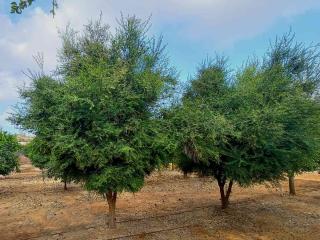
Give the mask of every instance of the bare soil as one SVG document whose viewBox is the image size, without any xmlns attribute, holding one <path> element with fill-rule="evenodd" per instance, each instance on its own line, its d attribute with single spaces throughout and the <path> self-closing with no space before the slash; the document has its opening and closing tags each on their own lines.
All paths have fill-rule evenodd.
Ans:
<svg viewBox="0 0 320 240">
<path fill-rule="evenodd" d="M 220 210 L 219 193 L 217 185 L 211 178 L 199 178 L 195 176 L 191 176 L 185 179 L 182 174 L 176 171 L 164 171 L 160 173 L 156 173 L 147 178 L 145 187 L 139 192 L 135 194 L 125 193 L 120 194 L 117 203 L 117 229 L 111 230 L 107 228 L 107 204 L 105 199 L 93 193 L 89 193 L 83 190 L 80 185 L 70 184 L 67 191 L 63 191 L 63 184 L 58 181 L 47 179 L 43 182 L 39 169 L 34 168 L 27 159 L 22 159 L 21 172 L 0 179 L 0 240 L 35 239 L 39 240 L 50 239 L 70 239 L 74 240 L 91 239 L 184 239 L 259 240 L 294 240 L 298 239 L 309 240 L 320 240 L 320 174 L 315 172 L 301 175 L 296 178 L 296 184 L 297 196 L 292 197 L 288 195 L 286 182 L 282 183 L 283 192 L 273 186 L 259 185 L 247 188 L 234 187 L 229 208 L 225 210 Z"/>
</svg>

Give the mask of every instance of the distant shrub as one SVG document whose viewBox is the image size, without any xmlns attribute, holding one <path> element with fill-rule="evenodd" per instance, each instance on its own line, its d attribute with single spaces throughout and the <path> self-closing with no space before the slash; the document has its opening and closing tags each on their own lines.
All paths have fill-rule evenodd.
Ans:
<svg viewBox="0 0 320 240">
<path fill-rule="evenodd" d="M 0 174 L 3 175 L 7 175 L 15 169 L 17 170 L 19 165 L 18 158 L 19 143 L 18 142 L 15 136 L 2 131 L 0 131 Z"/>
</svg>

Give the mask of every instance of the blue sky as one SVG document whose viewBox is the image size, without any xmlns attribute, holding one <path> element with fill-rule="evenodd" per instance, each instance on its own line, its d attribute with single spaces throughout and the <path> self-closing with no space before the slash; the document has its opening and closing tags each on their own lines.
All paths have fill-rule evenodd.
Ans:
<svg viewBox="0 0 320 240">
<path fill-rule="evenodd" d="M 40 52 L 44 54 L 46 71 L 50 72 L 56 66 L 56 52 L 59 47 L 58 29 L 63 29 L 69 23 L 78 30 L 90 19 L 96 19 L 102 11 L 104 21 L 110 25 L 112 29 L 115 25 L 115 19 L 121 14 L 135 14 L 139 17 L 146 18 L 152 14 L 152 24 L 151 33 L 156 35 L 163 34 L 165 42 L 169 45 L 167 49 L 172 63 L 180 73 L 180 79 L 185 80 L 194 74 L 199 63 L 208 56 L 212 56 L 216 53 L 228 56 L 231 67 L 236 68 L 251 55 L 261 56 L 266 50 L 272 40 L 288 31 L 290 27 L 296 34 L 297 40 L 307 43 L 320 42 L 320 0 L 228 0 L 165 0 L 161 1 L 151 0 L 94 0 L 90 1 L 82 0 L 60 0 L 56 17 L 53 19 L 49 12 L 50 8 L 50 0 L 36 0 L 34 6 L 26 11 L 21 15 L 10 15 L 10 0 L 0 0 L 0 127 L 11 132 L 20 132 L 5 120 L 12 110 L 12 106 L 18 101 L 17 87 L 29 82 L 22 72 L 28 69 L 38 70 L 32 56 Z"/>
</svg>

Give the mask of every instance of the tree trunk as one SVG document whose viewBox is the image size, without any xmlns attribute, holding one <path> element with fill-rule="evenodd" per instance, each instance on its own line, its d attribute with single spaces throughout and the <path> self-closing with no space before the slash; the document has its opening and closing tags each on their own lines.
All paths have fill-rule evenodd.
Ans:
<svg viewBox="0 0 320 240">
<path fill-rule="evenodd" d="M 188 178 L 188 173 L 186 172 L 183 173 L 183 178 L 186 179 Z"/>
<path fill-rule="evenodd" d="M 169 163 L 169 170 L 171 171 L 175 170 L 173 168 L 173 163 Z"/>
<path fill-rule="evenodd" d="M 295 186 L 295 181 L 294 174 L 290 173 L 288 174 L 289 184 L 289 194 L 292 195 L 296 195 Z"/>
<path fill-rule="evenodd" d="M 117 192 L 114 192 L 110 191 L 106 193 L 106 196 L 109 208 L 109 228 L 116 228 L 116 219 L 115 214 L 116 206 Z"/>
<path fill-rule="evenodd" d="M 43 183 L 45 180 L 45 170 L 43 169 L 41 169 L 42 179 Z"/>
<path fill-rule="evenodd" d="M 220 188 L 221 203 L 221 207 L 222 209 L 226 209 L 227 208 L 229 204 L 229 200 L 231 193 L 233 184 L 233 180 L 230 180 L 229 183 L 227 191 L 225 193 L 225 187 L 226 181 L 224 180 L 218 180 L 219 190 Z"/>
<path fill-rule="evenodd" d="M 64 182 L 64 189 L 66 192 L 67 188 L 67 181 L 66 180 L 62 181 Z"/>
</svg>

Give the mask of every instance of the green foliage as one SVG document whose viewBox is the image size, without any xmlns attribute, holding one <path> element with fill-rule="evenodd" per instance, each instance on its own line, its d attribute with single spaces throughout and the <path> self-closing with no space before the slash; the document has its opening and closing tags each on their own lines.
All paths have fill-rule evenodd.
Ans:
<svg viewBox="0 0 320 240">
<path fill-rule="evenodd" d="M 289 108 L 291 107 L 286 116 L 286 121 L 284 122 L 287 140 L 284 144 L 287 149 L 290 150 L 290 157 L 295 158 L 290 167 L 287 173 L 292 174 L 301 172 L 314 170 L 317 166 L 317 162 L 320 157 L 319 147 L 320 141 L 319 121 L 320 119 L 319 109 L 320 69 L 320 49 L 318 44 L 305 45 L 301 42 L 295 42 L 295 35 L 290 32 L 282 37 L 277 39 L 268 52 L 264 60 L 263 65 L 263 69 L 277 68 L 282 68 L 285 76 L 290 80 L 290 87 L 295 90 L 292 95 L 284 104 Z"/>
<path fill-rule="evenodd" d="M 319 95 L 320 73 L 320 45 L 318 44 L 305 45 L 303 42 L 297 42 L 295 39 L 295 35 L 291 31 L 285 34 L 280 38 L 276 38 L 275 42 L 272 44 L 266 54 L 262 64 L 264 69 L 273 68 L 271 67 L 279 66 L 283 67 L 285 73 L 287 77 L 291 79 L 294 84 L 300 86 L 301 90 L 310 95 Z"/>
<path fill-rule="evenodd" d="M 41 75 L 32 75 L 33 80 L 31 86 L 20 91 L 20 94 L 24 102 L 17 106 L 18 114 L 13 115 L 11 119 L 15 124 L 35 135 L 33 139 L 26 147 L 25 151 L 27 156 L 30 158 L 33 165 L 43 170 L 46 170 L 48 177 L 52 177 L 56 179 L 60 179 L 63 181 L 70 182 L 72 178 L 70 175 L 72 172 L 69 165 L 65 163 L 61 165 L 56 164 L 52 155 L 53 143 L 53 135 L 57 130 L 58 115 L 59 107 L 62 103 L 62 94 L 64 93 L 62 89 L 62 83 L 50 77 L 39 74 Z"/>
<path fill-rule="evenodd" d="M 15 1 L 11 2 L 11 13 L 16 14 L 21 14 L 25 8 L 29 7 L 36 1 L 34 0 L 20 0 L 19 2 Z M 52 0 L 52 10 L 51 8 L 50 12 L 54 17 L 55 13 L 55 12 L 58 7 L 58 5 L 57 0 Z"/>
<path fill-rule="evenodd" d="M 21 0 L 17 3 L 16 1 L 11 2 L 11 13 L 14 13 L 21 14 L 23 10 L 31 5 L 34 1 L 35 0 Z"/>
<path fill-rule="evenodd" d="M 35 134 L 34 145 L 30 144 L 35 161 L 46 167 L 56 177 L 67 177 L 74 181 L 83 181 L 87 189 L 105 193 L 110 191 L 117 192 L 125 191 L 136 192 L 143 186 L 144 177 L 152 171 L 165 160 L 172 147 L 168 141 L 168 135 L 163 129 L 164 122 L 161 118 L 161 110 L 171 95 L 175 82 L 175 73 L 168 65 L 161 39 L 146 36 L 149 24 L 134 17 L 125 18 L 121 17 L 115 34 L 111 34 L 108 27 L 99 21 L 88 23 L 82 35 L 75 33 L 70 27 L 63 35 L 63 46 L 60 52 L 58 72 L 59 76 L 55 77 L 36 76 L 31 87 L 22 91 L 21 96 L 24 101 L 17 109 L 17 114 L 13 115 L 11 120 L 22 128 Z"/>
<path fill-rule="evenodd" d="M 294 44 L 285 37 L 283 41 L 277 42 L 265 58 L 262 64 L 257 63 L 249 64 L 239 71 L 234 77 L 230 77 L 225 58 L 218 58 L 214 61 L 206 63 L 200 68 L 196 77 L 191 82 L 183 96 L 181 104 L 172 109 L 169 115 L 177 143 L 178 162 L 183 171 L 193 171 L 216 178 L 222 189 L 227 180 L 235 181 L 242 185 L 278 180 L 288 172 L 297 172 L 314 169 L 319 158 L 320 116 L 320 105 L 317 97 L 319 86 L 319 71 L 316 67 L 319 60 L 319 55 L 300 44 Z"/>
<path fill-rule="evenodd" d="M 15 169 L 18 169 L 19 165 L 18 158 L 18 150 L 20 149 L 19 144 L 15 136 L 14 136 L 2 131 L 0 131 L 0 174 L 3 175 L 7 175 L 12 171 Z"/>
<path fill-rule="evenodd" d="M 27 151 L 34 165 L 47 170 L 50 176 L 68 181 L 83 181 L 86 188 L 109 196 L 108 202 L 114 202 L 119 191 L 137 192 L 143 185 L 145 176 L 161 165 L 175 159 L 184 173 L 193 172 L 214 177 L 218 181 L 222 201 L 228 200 L 233 182 L 243 186 L 269 181 L 277 181 L 287 173 L 291 174 L 315 169 L 320 160 L 320 106 L 319 101 L 320 67 L 319 45 L 306 46 L 295 41 L 291 33 L 275 41 L 261 62 L 249 63 L 232 76 L 226 59 L 221 57 L 204 62 L 183 93 L 180 101 L 173 104 L 169 101 L 175 94 L 176 75 L 174 69 L 170 69 L 161 38 L 148 37 L 149 24 L 134 17 L 121 18 L 114 34 L 101 21 L 89 22 L 81 35 L 70 28 L 62 35 L 63 46 L 59 53 L 59 63 L 55 76 L 34 75 L 31 87 L 21 90 L 22 103 L 16 107 L 17 113 L 12 115 L 11 121 L 36 136 Z M 230 184 L 225 194 L 224 187 L 228 180 Z"/>
<path fill-rule="evenodd" d="M 34 166 L 41 169 L 47 169 L 49 160 L 50 160 L 48 156 L 49 154 L 50 148 L 47 146 L 46 141 L 42 141 L 40 137 L 36 137 L 32 139 L 32 141 L 25 146 L 25 150 L 24 151 L 26 155 L 31 161 L 33 166 Z"/>
</svg>

